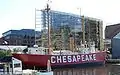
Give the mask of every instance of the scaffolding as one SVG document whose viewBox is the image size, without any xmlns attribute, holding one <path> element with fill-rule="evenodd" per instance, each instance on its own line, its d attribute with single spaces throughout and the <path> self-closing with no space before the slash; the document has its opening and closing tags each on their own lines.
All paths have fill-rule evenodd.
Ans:
<svg viewBox="0 0 120 75">
<path fill-rule="evenodd" d="M 41 39 L 41 34 L 40 36 L 36 35 L 38 34 L 37 31 L 40 31 L 40 33 L 43 27 L 41 21 L 41 10 L 35 8 L 35 45 L 41 46 L 40 42 L 41 43 L 40 37 Z"/>
</svg>

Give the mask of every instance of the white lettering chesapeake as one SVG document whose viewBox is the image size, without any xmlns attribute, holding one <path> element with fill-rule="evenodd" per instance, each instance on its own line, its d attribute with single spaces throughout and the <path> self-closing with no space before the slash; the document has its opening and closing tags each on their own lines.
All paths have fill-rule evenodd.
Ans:
<svg viewBox="0 0 120 75">
<path fill-rule="evenodd" d="M 77 61 L 75 56 L 73 56 L 73 62 L 76 62 Z"/>
<path fill-rule="evenodd" d="M 93 54 L 93 60 L 96 60 L 96 54 Z"/>
<path fill-rule="evenodd" d="M 89 61 L 89 58 L 87 54 L 85 57 L 86 62 L 87 61 Z"/>
<path fill-rule="evenodd" d="M 66 56 L 62 56 L 63 60 L 63 63 L 68 62 L 66 60 Z"/>
<path fill-rule="evenodd" d="M 93 60 L 93 56 L 92 58 L 93 55 L 89 55 L 89 60 Z"/>
<path fill-rule="evenodd" d="M 82 61 L 85 61 L 84 56 L 85 55 L 81 55 Z"/>
<path fill-rule="evenodd" d="M 71 56 L 67 56 L 68 62 L 72 62 Z"/>
<path fill-rule="evenodd" d="M 77 61 L 80 61 L 80 55 L 77 55 Z"/>
<path fill-rule="evenodd" d="M 57 63 L 61 63 L 62 61 L 61 56 L 57 56 Z"/>
<path fill-rule="evenodd" d="M 55 56 L 51 56 L 51 63 L 56 63 L 55 58 Z"/>
</svg>

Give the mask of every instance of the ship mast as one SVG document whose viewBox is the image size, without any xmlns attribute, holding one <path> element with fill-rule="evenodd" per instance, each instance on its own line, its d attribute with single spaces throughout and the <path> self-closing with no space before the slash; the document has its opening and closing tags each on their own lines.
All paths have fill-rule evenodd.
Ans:
<svg viewBox="0 0 120 75">
<path fill-rule="evenodd" d="M 47 8 L 45 9 L 47 13 L 47 18 L 48 30 L 48 54 L 51 54 L 51 45 L 50 40 L 51 42 L 50 37 L 50 31 L 51 27 L 50 29 L 49 18 L 49 14 L 50 8 L 48 2 L 47 4 Z"/>
<path fill-rule="evenodd" d="M 84 20 L 85 22 L 84 15 L 82 17 L 81 12 L 81 8 L 76 8 L 79 9 L 81 22 L 82 26 L 82 44 L 86 45 L 85 44 L 85 23 Z"/>
<path fill-rule="evenodd" d="M 85 31 L 84 20 L 84 16 L 80 16 L 82 17 L 82 34 L 83 32 L 82 37 L 82 42 L 85 46 Z"/>
</svg>

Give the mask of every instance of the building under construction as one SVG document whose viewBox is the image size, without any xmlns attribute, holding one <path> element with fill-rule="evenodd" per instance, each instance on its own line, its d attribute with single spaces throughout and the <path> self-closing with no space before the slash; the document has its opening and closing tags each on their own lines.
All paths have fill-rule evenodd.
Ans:
<svg viewBox="0 0 120 75">
<path fill-rule="evenodd" d="M 94 41 L 96 45 L 96 49 L 97 48 L 101 50 L 103 50 L 104 47 L 103 42 L 103 32 L 102 28 L 103 26 L 103 22 L 101 20 L 93 18 L 87 17 L 82 16 L 68 13 L 56 11 L 51 10 L 48 12 L 45 10 L 41 10 L 41 14 L 42 12 L 40 19 L 41 17 L 41 24 L 40 24 L 42 28 L 41 33 L 42 33 L 41 38 L 37 39 L 36 40 L 36 44 L 38 44 L 40 46 L 48 47 L 48 24 L 50 27 L 50 40 L 51 38 L 50 43 L 51 41 L 50 46 L 51 47 L 54 49 L 60 50 L 62 49 L 66 49 L 70 50 L 75 49 L 80 46 L 82 40 L 82 44 L 83 43 L 84 43 L 83 41 L 90 42 Z M 84 36 L 83 34 L 84 32 Z M 37 10 L 36 11 L 37 13 Z M 37 18 L 36 19 L 37 21 Z"/>
</svg>

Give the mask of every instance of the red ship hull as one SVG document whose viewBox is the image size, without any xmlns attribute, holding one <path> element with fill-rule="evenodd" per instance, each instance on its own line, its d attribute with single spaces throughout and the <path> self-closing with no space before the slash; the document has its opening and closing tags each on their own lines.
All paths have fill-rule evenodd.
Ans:
<svg viewBox="0 0 120 75">
<path fill-rule="evenodd" d="M 68 65 L 69 66 L 74 65 L 87 64 L 96 63 L 100 63 L 104 64 L 105 62 L 106 53 L 104 52 L 100 52 L 96 53 L 85 54 L 71 55 L 44 55 L 30 54 L 13 54 L 13 58 L 14 57 L 22 61 L 24 65 L 34 66 L 43 67 L 47 67 L 47 61 L 50 60 L 51 66 L 52 67 L 53 67 L 57 66 L 55 67 L 60 66 L 67 66 Z"/>
</svg>

